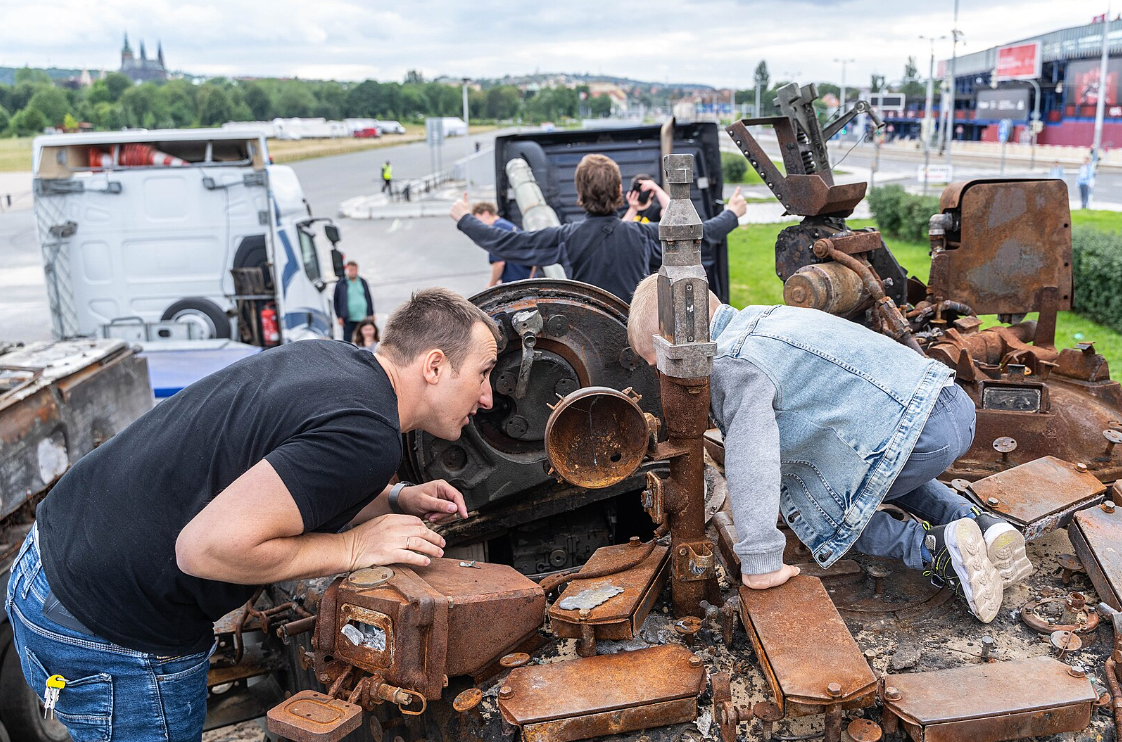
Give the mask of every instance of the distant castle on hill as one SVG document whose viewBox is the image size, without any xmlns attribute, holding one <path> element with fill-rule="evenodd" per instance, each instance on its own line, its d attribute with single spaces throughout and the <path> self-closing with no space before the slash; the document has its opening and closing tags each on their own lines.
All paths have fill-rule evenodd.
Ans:
<svg viewBox="0 0 1122 742">
<path fill-rule="evenodd" d="M 165 64 L 162 44 L 158 41 L 157 54 L 152 60 L 147 58 L 144 44 L 142 40 L 139 47 L 139 58 L 135 57 L 129 44 L 127 32 L 124 37 L 124 44 L 121 51 L 121 63 L 120 72 L 136 82 L 162 82 L 168 80 L 168 74 Z"/>
</svg>

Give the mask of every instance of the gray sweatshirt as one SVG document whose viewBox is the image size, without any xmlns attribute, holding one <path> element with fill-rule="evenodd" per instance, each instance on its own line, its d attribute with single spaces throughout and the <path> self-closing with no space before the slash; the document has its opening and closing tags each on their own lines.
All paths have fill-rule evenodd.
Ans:
<svg viewBox="0 0 1122 742">
<path fill-rule="evenodd" d="M 774 405 L 776 390 L 770 379 L 749 360 L 719 355 L 715 360 L 711 380 L 711 411 L 724 429 L 725 471 L 738 541 L 734 547 L 743 574 L 752 575 L 773 572 L 781 568 L 785 539 L 777 527 L 780 495 L 780 440 Z"/>
</svg>

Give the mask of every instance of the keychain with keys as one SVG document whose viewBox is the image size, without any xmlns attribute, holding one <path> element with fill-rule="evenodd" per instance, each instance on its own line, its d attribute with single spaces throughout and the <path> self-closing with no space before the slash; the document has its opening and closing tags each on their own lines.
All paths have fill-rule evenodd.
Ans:
<svg viewBox="0 0 1122 742">
<path fill-rule="evenodd" d="M 54 717 L 54 712 L 61 690 L 66 687 L 67 680 L 61 675 L 56 674 L 49 677 L 46 682 L 44 710 L 44 717 L 45 719 Z"/>
</svg>

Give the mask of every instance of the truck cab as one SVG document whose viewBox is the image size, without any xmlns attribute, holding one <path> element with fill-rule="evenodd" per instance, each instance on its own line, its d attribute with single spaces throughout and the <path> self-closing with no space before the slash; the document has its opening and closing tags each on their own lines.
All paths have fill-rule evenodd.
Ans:
<svg viewBox="0 0 1122 742">
<path fill-rule="evenodd" d="M 36 137 L 33 146 L 34 205 L 55 338 L 124 337 L 134 340 L 197 340 L 230 338 L 262 346 L 312 337 L 330 337 L 332 323 L 328 281 L 316 235 L 319 228 L 334 244 L 339 232 L 329 220 L 313 218 L 293 169 L 271 164 L 265 137 L 259 133 L 200 129 L 67 134 Z M 330 265 L 341 267 L 341 255 L 332 245 Z"/>
</svg>

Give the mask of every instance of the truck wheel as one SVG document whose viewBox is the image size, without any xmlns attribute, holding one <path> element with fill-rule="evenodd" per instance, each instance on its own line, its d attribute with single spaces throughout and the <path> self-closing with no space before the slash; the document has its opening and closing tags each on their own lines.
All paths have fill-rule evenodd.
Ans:
<svg viewBox="0 0 1122 742">
<path fill-rule="evenodd" d="M 59 722 L 57 718 L 45 719 L 42 705 L 37 696 L 27 684 L 23 675 L 17 651 L 13 645 L 5 654 L 0 670 L 0 716 L 6 729 L 20 742 L 65 742 L 71 739 L 64 725 Z M 1 734 L 0 739 L 5 739 Z"/>
<path fill-rule="evenodd" d="M 161 320 L 166 321 L 172 321 L 193 324 L 200 328 L 205 337 L 227 339 L 231 338 L 231 327 L 229 317 L 213 302 L 204 298 L 186 298 L 173 303 L 163 314 Z"/>
</svg>

